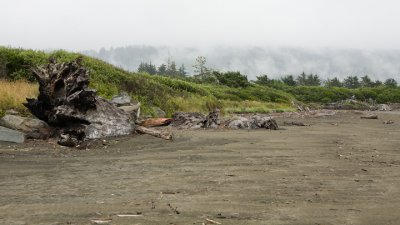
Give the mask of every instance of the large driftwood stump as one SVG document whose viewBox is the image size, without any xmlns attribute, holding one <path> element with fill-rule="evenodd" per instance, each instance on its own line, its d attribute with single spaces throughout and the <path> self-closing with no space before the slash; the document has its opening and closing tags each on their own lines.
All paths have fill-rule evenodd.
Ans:
<svg viewBox="0 0 400 225">
<path fill-rule="evenodd" d="M 60 136 L 59 143 L 70 146 L 74 146 L 85 140 L 114 136 L 130 134 L 134 132 L 134 122 L 130 115 L 104 99 L 98 96 L 95 90 L 88 88 L 89 82 L 89 71 L 81 65 L 82 58 L 78 58 L 70 63 L 57 63 L 55 59 L 51 59 L 48 65 L 32 68 L 31 71 L 39 83 L 39 95 L 37 99 L 27 99 L 27 103 L 24 104 L 35 116 L 57 129 Z"/>
</svg>

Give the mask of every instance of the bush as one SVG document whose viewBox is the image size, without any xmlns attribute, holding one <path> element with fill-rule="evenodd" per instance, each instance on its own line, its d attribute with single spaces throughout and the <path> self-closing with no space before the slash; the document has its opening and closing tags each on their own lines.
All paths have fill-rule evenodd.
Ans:
<svg viewBox="0 0 400 225">
<path fill-rule="evenodd" d="M 249 84 L 249 83 L 246 75 L 243 75 L 239 72 L 225 72 L 225 73 L 214 71 L 213 74 L 217 79 L 219 83 L 219 84 L 228 86 L 229 87 L 240 88 L 244 88 L 250 85 Z"/>
</svg>

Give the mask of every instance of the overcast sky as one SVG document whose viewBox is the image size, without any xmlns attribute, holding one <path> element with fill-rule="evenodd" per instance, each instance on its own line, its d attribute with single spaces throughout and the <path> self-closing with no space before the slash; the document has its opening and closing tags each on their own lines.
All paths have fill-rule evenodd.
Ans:
<svg viewBox="0 0 400 225">
<path fill-rule="evenodd" d="M 271 47 L 284 46 L 308 48 L 318 48 L 322 47 L 335 48 L 388 49 L 400 49 L 400 1 L 396 0 L 33 0 L 0 0 L 0 45 L 39 49 L 62 48 L 72 50 L 98 49 L 104 47 L 134 45 L 160 45 L 204 48 L 214 46 L 256 46 Z"/>
</svg>

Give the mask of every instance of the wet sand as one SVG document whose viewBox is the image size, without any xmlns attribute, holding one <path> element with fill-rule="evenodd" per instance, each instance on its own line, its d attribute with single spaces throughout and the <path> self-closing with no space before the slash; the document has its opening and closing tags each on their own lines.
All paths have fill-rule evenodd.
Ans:
<svg viewBox="0 0 400 225">
<path fill-rule="evenodd" d="M 283 130 L 274 131 L 266 130 L 176 130 L 174 141 L 167 141 L 144 135 L 109 141 L 110 145 L 101 145 L 94 149 L 82 150 L 63 148 L 49 144 L 31 144 L 19 145 L 0 144 L 0 224 L 92 224 L 91 219 L 110 220 L 110 224 L 212 224 L 208 219 L 224 224 L 358 224 L 366 225 L 387 224 L 400 224 L 400 113 L 379 113 L 379 120 L 361 120 L 359 114 L 348 112 L 326 117 L 310 118 L 277 118 L 280 125 L 285 121 L 297 121 L 312 125 L 307 127 L 282 126 Z M 395 124 L 383 124 L 383 120 L 393 120 Z"/>
</svg>

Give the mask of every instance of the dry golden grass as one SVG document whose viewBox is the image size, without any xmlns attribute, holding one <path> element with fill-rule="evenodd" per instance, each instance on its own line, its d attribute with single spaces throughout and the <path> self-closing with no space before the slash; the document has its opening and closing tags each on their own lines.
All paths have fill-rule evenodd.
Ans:
<svg viewBox="0 0 400 225">
<path fill-rule="evenodd" d="M 24 80 L 12 81 L 0 80 L 0 112 L 9 109 L 14 109 L 20 112 L 24 113 L 28 112 L 26 108 L 21 104 L 26 102 L 26 98 L 33 98 L 37 97 L 38 93 L 38 85 L 30 83 Z"/>
</svg>

